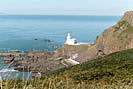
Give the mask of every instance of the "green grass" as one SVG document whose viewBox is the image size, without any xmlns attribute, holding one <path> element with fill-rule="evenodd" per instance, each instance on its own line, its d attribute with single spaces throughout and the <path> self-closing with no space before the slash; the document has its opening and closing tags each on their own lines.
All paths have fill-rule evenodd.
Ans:
<svg viewBox="0 0 133 89">
<path fill-rule="evenodd" d="M 3 83 L 3 89 L 133 89 L 133 49 L 123 51 L 114 53 L 109 55 L 102 58 L 92 60 L 83 64 L 78 65 L 65 68 L 52 72 L 46 74 L 39 77 L 33 78 L 29 80 L 28 81 L 19 79 L 13 80 L 4 80 Z"/>
</svg>

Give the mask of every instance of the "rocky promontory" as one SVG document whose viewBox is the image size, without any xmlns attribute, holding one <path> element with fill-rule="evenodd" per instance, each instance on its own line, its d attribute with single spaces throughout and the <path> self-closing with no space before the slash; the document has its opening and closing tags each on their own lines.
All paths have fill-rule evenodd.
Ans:
<svg viewBox="0 0 133 89">
<path fill-rule="evenodd" d="M 133 48 L 133 11 L 129 11 L 124 14 L 124 15 L 116 25 L 112 26 L 104 31 L 101 35 L 97 36 L 97 38 L 95 42 L 89 46 L 87 45 L 81 45 L 75 46 L 69 45 L 65 45 L 62 47 L 61 47 L 58 49 L 57 50 L 60 55 L 66 55 L 70 57 L 73 55 L 77 53 L 78 55 L 78 56 L 75 60 L 79 61 L 80 63 L 85 62 L 89 60 L 90 60 L 94 59 L 98 57 L 102 57 L 111 53 L 120 51 Z"/>
</svg>

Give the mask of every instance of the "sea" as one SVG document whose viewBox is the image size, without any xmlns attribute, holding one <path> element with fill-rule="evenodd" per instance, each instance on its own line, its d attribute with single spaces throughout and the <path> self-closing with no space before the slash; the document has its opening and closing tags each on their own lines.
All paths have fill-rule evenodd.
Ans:
<svg viewBox="0 0 133 89">
<path fill-rule="evenodd" d="M 119 21 L 121 17 L 119 16 L 100 16 L 74 15 L 0 15 L 0 52 L 5 52 L 9 50 L 15 50 L 26 51 L 35 49 L 46 50 L 53 50 L 57 49 L 54 47 L 58 47 L 63 45 L 66 40 L 66 37 L 68 32 L 70 33 L 72 37 L 77 39 L 77 42 L 86 42 L 93 43 L 98 35 L 99 35 L 106 29 L 115 24 Z M 0 78 L 32 78 L 30 77 L 39 75 L 37 73 L 21 72 L 14 70 L 14 66 L 12 65 L 4 64 L 2 58 L 0 58 Z M 50 42 L 49 42 L 46 40 L 50 40 Z"/>
</svg>

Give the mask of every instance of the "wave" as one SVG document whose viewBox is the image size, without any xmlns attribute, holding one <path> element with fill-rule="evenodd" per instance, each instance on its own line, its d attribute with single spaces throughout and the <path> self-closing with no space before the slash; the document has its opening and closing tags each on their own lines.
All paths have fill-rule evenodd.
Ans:
<svg viewBox="0 0 133 89">
<path fill-rule="evenodd" d="M 0 73 L 12 72 L 18 72 L 16 70 L 12 69 L 2 69 L 1 68 Z"/>
</svg>

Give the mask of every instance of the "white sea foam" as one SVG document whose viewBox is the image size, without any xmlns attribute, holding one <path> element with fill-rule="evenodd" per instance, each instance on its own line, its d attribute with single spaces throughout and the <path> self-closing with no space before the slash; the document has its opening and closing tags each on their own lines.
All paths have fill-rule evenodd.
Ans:
<svg viewBox="0 0 133 89">
<path fill-rule="evenodd" d="M 1 68 L 0 73 L 12 72 L 18 72 L 16 70 L 12 69 L 2 69 Z"/>
</svg>

